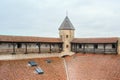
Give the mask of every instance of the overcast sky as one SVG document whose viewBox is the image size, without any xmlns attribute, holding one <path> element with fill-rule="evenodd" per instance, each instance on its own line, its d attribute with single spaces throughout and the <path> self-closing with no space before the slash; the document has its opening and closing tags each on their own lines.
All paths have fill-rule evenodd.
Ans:
<svg viewBox="0 0 120 80">
<path fill-rule="evenodd" d="M 120 0 L 0 0 L 0 35 L 13 35 L 28 36 L 32 36 L 51 37 L 59 37 L 58 33 L 59 33 L 58 29 L 60 25 L 63 21 L 66 15 L 66 9 L 68 12 L 68 16 L 75 28 L 75 37 L 120 37 Z"/>
</svg>

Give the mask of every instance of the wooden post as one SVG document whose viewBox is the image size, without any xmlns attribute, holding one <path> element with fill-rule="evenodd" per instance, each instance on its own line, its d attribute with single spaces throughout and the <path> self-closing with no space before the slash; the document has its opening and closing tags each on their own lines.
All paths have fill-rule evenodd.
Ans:
<svg viewBox="0 0 120 80">
<path fill-rule="evenodd" d="M 11 43 L 13 44 L 13 53 L 11 54 L 16 54 L 15 51 L 15 43 Z"/>
<path fill-rule="evenodd" d="M 104 43 L 104 55 L 106 51 L 106 50 L 105 46 L 107 45 Z"/>
<path fill-rule="evenodd" d="M 115 46 L 116 52 L 117 55 L 118 53 L 118 40 Z"/>
<path fill-rule="evenodd" d="M 41 45 L 42 44 L 38 43 L 39 53 L 41 53 Z"/>
<path fill-rule="evenodd" d="M 51 43 L 49 44 L 50 48 L 50 54 L 52 50 L 51 49 Z"/>
<path fill-rule="evenodd" d="M 83 51 L 85 54 L 85 42 L 83 45 Z"/>
<path fill-rule="evenodd" d="M 26 47 L 25 54 L 29 53 L 27 51 L 27 43 L 25 43 L 25 49 Z"/>
<path fill-rule="evenodd" d="M 95 50 L 95 45 L 97 44 L 94 44 L 94 55 L 96 51 Z"/>
</svg>

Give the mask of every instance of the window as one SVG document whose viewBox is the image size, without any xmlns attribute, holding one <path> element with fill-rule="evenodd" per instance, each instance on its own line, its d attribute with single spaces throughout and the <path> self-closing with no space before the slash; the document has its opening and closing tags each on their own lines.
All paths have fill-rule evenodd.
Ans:
<svg viewBox="0 0 120 80">
<path fill-rule="evenodd" d="M 35 68 L 35 71 L 39 74 L 43 74 L 45 72 L 40 68 Z"/>
<path fill-rule="evenodd" d="M 66 49 L 67 48 L 70 46 L 66 45 Z"/>
<path fill-rule="evenodd" d="M 82 48 L 82 46 L 83 45 L 79 44 L 79 48 Z"/>
<path fill-rule="evenodd" d="M 66 38 L 68 38 L 68 35 L 66 35 Z"/>
<path fill-rule="evenodd" d="M 115 44 L 112 44 L 112 48 L 116 48 Z"/>
<path fill-rule="evenodd" d="M 37 63 L 33 61 L 29 61 L 28 64 L 31 66 L 37 66 Z"/>
<path fill-rule="evenodd" d="M 98 49 L 98 45 L 96 43 L 94 46 L 95 49 Z"/>
</svg>

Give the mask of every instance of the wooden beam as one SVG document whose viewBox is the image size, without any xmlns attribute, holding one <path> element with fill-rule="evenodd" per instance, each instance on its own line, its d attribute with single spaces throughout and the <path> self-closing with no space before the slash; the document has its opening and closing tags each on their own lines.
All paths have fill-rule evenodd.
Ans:
<svg viewBox="0 0 120 80">
<path fill-rule="evenodd" d="M 29 53 L 27 51 L 27 43 L 25 43 L 25 54 Z"/>
<path fill-rule="evenodd" d="M 104 42 L 104 55 L 106 51 L 106 47 L 105 49 L 106 45 Z"/>
<path fill-rule="evenodd" d="M 15 43 L 12 43 L 13 47 L 13 53 L 11 54 L 16 54 L 15 51 Z"/>
<path fill-rule="evenodd" d="M 72 47 L 73 45 L 71 42 L 71 51 L 73 51 Z"/>
<path fill-rule="evenodd" d="M 50 54 L 52 50 L 51 47 L 51 43 L 49 44 L 50 48 Z"/>
<path fill-rule="evenodd" d="M 116 54 L 118 54 L 118 40 L 115 45 L 116 50 Z"/>
<path fill-rule="evenodd" d="M 41 54 L 41 43 L 38 43 L 39 54 L 40 52 Z"/>
<path fill-rule="evenodd" d="M 83 51 L 85 54 L 85 42 L 83 45 Z"/>
</svg>

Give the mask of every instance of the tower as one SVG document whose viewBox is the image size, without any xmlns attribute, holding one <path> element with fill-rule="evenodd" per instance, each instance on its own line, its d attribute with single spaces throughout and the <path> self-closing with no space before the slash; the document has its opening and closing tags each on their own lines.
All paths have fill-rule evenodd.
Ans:
<svg viewBox="0 0 120 80">
<path fill-rule="evenodd" d="M 70 42 L 73 40 L 74 36 L 74 31 L 75 29 L 72 24 L 67 15 L 64 20 L 60 26 L 59 29 L 59 35 L 63 42 L 63 51 L 66 52 L 70 52 L 71 50 L 71 46 Z"/>
</svg>

